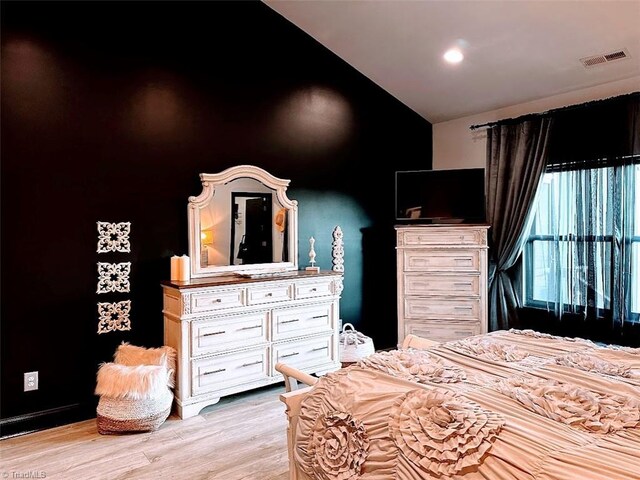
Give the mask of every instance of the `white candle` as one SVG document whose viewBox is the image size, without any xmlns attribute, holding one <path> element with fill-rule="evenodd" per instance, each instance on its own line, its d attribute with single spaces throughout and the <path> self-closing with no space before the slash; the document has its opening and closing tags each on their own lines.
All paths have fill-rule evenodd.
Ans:
<svg viewBox="0 0 640 480">
<path fill-rule="evenodd" d="M 180 258 L 180 280 L 185 281 L 189 281 L 190 279 L 190 260 L 189 256 L 183 254 Z"/>
<path fill-rule="evenodd" d="M 180 257 L 175 255 L 171 257 L 170 262 L 170 279 L 173 280 L 180 280 Z"/>
</svg>

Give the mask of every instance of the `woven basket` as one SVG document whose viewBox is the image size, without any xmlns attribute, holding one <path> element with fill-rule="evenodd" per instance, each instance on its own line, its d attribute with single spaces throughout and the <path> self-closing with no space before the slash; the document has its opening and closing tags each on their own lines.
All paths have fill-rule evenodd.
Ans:
<svg viewBox="0 0 640 480">
<path fill-rule="evenodd" d="M 114 356 L 114 363 L 104 363 L 99 367 L 95 393 L 101 396 L 97 408 L 97 426 L 99 434 L 110 434 L 151 431 L 158 429 L 170 414 L 174 396 L 171 387 L 173 387 L 175 366 L 175 351 L 172 347 L 146 348 L 123 343 L 118 348 Z"/>
<path fill-rule="evenodd" d="M 371 338 L 355 330 L 351 323 L 347 323 L 343 325 L 343 329 L 339 337 L 339 343 L 340 361 L 343 363 L 354 363 L 376 352 Z"/>
<path fill-rule="evenodd" d="M 170 415 L 173 398 L 173 393 L 168 387 L 165 393 L 159 397 L 148 399 L 120 399 L 101 396 L 97 408 L 97 424 L 98 432 L 103 435 L 130 432 L 137 432 L 152 431 L 158 429 Z"/>
</svg>

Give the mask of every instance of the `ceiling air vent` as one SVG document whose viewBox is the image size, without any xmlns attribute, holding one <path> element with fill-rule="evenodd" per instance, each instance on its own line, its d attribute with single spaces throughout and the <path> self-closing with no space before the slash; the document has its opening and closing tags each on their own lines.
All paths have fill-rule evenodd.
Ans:
<svg viewBox="0 0 640 480">
<path fill-rule="evenodd" d="M 604 57 L 607 61 L 622 59 L 627 57 L 627 55 L 624 51 L 620 50 L 622 51 L 612 52 L 614 53 L 605 54 Z"/>
<path fill-rule="evenodd" d="M 604 54 L 588 57 L 581 58 L 580 60 L 585 68 L 588 68 L 618 60 L 624 59 L 630 57 L 626 49 L 624 49 Z"/>
</svg>

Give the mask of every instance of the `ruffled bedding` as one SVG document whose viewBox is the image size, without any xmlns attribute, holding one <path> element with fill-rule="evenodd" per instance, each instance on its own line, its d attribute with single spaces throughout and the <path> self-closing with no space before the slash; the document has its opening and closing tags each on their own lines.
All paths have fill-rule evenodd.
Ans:
<svg viewBox="0 0 640 480">
<path fill-rule="evenodd" d="M 296 427 L 294 461 L 298 480 L 385 480 L 450 479 L 473 480 L 640 480 L 640 351 L 636 349 L 602 348 L 586 340 L 556 337 L 531 331 L 497 332 L 439 345 L 425 351 L 411 350 L 376 353 L 353 366 L 324 376 L 303 399 Z"/>
</svg>

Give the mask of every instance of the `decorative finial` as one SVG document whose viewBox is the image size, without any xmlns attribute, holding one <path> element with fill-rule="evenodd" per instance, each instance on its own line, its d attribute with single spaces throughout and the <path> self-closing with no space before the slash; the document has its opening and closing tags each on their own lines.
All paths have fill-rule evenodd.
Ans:
<svg viewBox="0 0 640 480">
<path fill-rule="evenodd" d="M 315 267 L 315 263 L 316 253 L 314 249 L 315 240 L 313 236 L 311 236 L 309 240 L 310 245 L 309 256 L 309 262 L 311 267 Z"/>
<path fill-rule="evenodd" d="M 309 260 L 310 266 L 305 268 L 305 270 L 319 272 L 320 268 L 316 266 L 315 267 L 315 263 L 316 253 L 314 249 L 315 239 L 312 235 L 309 240 L 310 245 L 309 256 Z"/>
</svg>

